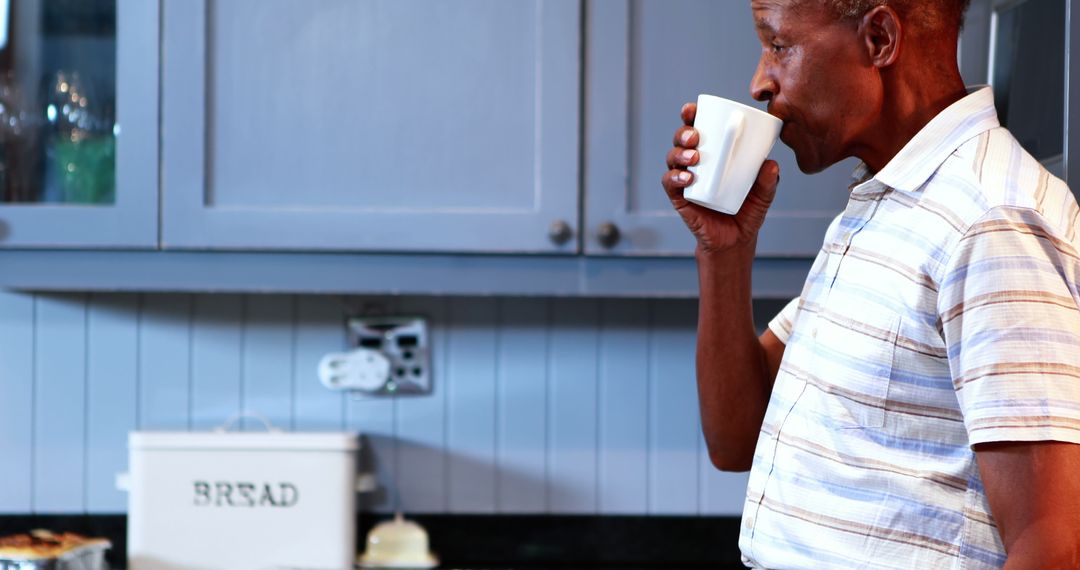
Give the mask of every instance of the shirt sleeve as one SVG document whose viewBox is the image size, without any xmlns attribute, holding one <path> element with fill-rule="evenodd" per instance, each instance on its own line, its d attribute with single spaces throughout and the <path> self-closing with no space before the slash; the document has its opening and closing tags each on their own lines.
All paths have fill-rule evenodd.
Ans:
<svg viewBox="0 0 1080 570">
<path fill-rule="evenodd" d="M 798 311 L 800 298 L 796 297 L 789 302 L 769 323 L 768 327 L 777 337 L 783 344 L 787 345 L 792 332 Z"/>
<path fill-rule="evenodd" d="M 998 207 L 972 225 L 958 243 L 944 273 L 940 286 L 937 309 L 946 345 L 952 378 L 971 444 L 1002 441 L 1060 441 L 1080 443 L 1080 295 L 1077 288 L 1080 264 L 1075 246 L 1062 239 L 1039 213 L 1028 209 Z"/>
</svg>

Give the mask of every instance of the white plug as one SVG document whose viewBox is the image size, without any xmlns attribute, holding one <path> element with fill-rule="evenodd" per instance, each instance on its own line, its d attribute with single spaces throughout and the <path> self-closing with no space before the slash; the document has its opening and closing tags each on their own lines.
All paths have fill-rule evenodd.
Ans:
<svg viewBox="0 0 1080 570">
<path fill-rule="evenodd" d="M 358 390 L 366 392 L 374 392 L 382 389 L 389 379 L 391 364 L 389 359 L 380 351 L 364 348 L 358 348 L 345 353 L 329 353 L 321 359 L 318 368 L 319 379 L 323 385 L 332 390 Z"/>
</svg>

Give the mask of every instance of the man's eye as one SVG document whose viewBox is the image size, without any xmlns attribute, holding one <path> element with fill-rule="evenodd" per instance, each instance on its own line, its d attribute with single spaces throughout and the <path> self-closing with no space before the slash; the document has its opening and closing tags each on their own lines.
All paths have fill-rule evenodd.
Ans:
<svg viewBox="0 0 1080 570">
<path fill-rule="evenodd" d="M 774 43 L 771 44 L 772 50 L 774 52 L 780 52 L 787 48 L 785 47 L 787 46 L 782 46 L 778 44 Z"/>
</svg>

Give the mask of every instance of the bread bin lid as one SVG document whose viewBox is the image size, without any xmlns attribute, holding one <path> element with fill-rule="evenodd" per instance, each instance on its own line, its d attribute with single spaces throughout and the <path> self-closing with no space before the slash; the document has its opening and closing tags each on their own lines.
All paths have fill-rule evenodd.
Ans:
<svg viewBox="0 0 1080 570">
<path fill-rule="evenodd" d="M 203 451 L 207 450 L 240 451 L 355 451 L 359 448 L 357 433 L 347 432 L 222 432 L 218 431 L 188 432 L 162 431 L 129 432 L 129 450 L 180 450 Z"/>
</svg>

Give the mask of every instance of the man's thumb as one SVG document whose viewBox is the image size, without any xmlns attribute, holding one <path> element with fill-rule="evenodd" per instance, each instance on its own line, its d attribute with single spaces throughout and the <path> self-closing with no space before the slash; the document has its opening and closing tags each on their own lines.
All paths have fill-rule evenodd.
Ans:
<svg viewBox="0 0 1080 570">
<path fill-rule="evenodd" d="M 779 166 L 777 162 L 773 160 L 768 160 L 764 162 L 752 187 L 748 199 L 757 201 L 764 209 L 768 209 L 775 197 L 779 179 Z"/>
</svg>

